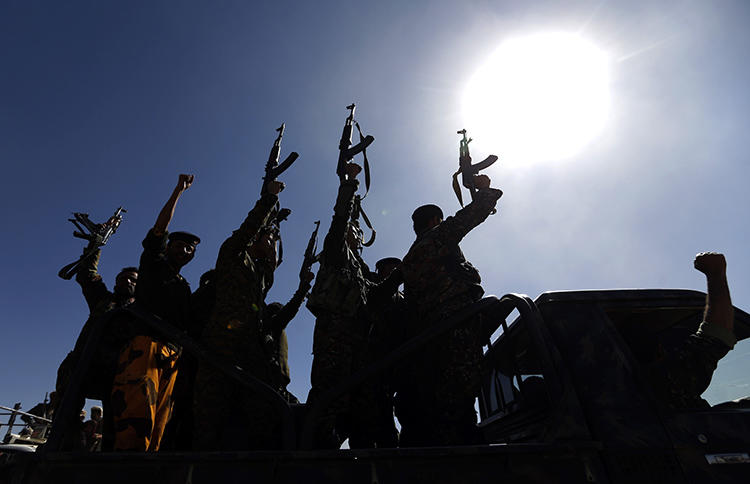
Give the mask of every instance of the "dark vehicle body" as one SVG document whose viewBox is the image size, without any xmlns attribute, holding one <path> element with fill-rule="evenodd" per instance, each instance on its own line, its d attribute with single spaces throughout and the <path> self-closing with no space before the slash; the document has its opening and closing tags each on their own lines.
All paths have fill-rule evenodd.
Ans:
<svg viewBox="0 0 750 484">
<path fill-rule="evenodd" d="M 643 344 L 673 345 L 696 330 L 702 319 L 705 293 L 685 290 L 610 290 L 543 293 L 536 301 L 520 294 L 486 298 L 451 320 L 402 345 L 388 357 L 345 382 L 320 405 L 402 361 L 471 314 L 480 311 L 487 331 L 499 334 L 486 352 L 482 393 L 479 399 L 480 428 L 488 444 L 476 446 L 346 450 L 309 450 L 308 429 L 319 409 L 292 408 L 287 428 L 292 430 L 284 450 L 245 452 L 78 453 L 58 451 L 48 446 L 34 454 L 18 455 L 12 463 L 12 483 L 64 482 L 129 483 L 133 482 L 186 483 L 251 482 L 305 483 L 329 482 L 364 483 L 462 482 L 629 483 L 750 483 L 750 409 L 746 401 L 692 409 L 672 409 L 658 400 L 644 375 L 646 361 L 639 361 L 634 347 Z M 735 332 L 739 341 L 750 336 L 750 314 L 735 309 Z M 519 315 L 511 324 L 505 321 L 516 309 Z"/>
</svg>

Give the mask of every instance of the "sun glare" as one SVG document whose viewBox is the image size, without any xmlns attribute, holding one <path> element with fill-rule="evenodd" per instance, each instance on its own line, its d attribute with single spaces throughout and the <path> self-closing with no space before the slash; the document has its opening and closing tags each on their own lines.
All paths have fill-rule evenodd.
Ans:
<svg viewBox="0 0 750 484">
<path fill-rule="evenodd" d="M 472 146 L 481 145 L 483 151 L 492 152 L 500 156 L 501 162 L 510 164 L 563 159 L 576 154 L 602 130 L 606 120 L 609 106 L 608 61 L 605 53 L 578 35 L 561 33 L 551 33 L 518 38 L 504 42 L 470 80 L 464 92 L 463 109 L 464 126 L 475 140 Z"/>
</svg>

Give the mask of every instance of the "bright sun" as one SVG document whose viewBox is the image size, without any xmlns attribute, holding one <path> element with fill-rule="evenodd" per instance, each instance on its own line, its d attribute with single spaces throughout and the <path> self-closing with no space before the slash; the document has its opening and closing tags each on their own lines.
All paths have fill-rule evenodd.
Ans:
<svg viewBox="0 0 750 484">
<path fill-rule="evenodd" d="M 580 152 L 587 143 L 601 131 L 606 120 L 609 106 L 608 61 L 606 54 L 591 43 L 574 34 L 550 33 L 518 38 L 504 42 L 470 80 L 463 96 L 463 114 L 465 125 L 476 144 L 481 144 L 483 151 L 496 152 L 502 162 L 511 164 L 562 159 Z"/>
</svg>

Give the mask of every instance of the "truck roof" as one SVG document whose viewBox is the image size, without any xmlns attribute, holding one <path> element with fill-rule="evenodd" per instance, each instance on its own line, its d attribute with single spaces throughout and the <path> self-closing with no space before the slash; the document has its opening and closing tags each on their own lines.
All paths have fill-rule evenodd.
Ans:
<svg viewBox="0 0 750 484">
<path fill-rule="evenodd" d="M 595 290 L 565 290 L 544 292 L 536 298 L 535 303 L 542 310 L 546 305 L 563 302 L 588 303 L 596 302 L 606 306 L 612 311 L 621 310 L 636 310 L 640 312 L 639 317 L 651 324 L 665 324 L 663 311 L 660 311 L 659 317 L 649 318 L 648 308 L 652 307 L 656 310 L 668 309 L 672 311 L 675 321 L 684 317 L 689 313 L 702 313 L 706 298 L 706 293 L 701 291 L 685 289 L 597 289 Z M 750 314 L 734 306 L 735 327 L 734 331 L 738 340 L 742 340 L 750 336 Z"/>
</svg>

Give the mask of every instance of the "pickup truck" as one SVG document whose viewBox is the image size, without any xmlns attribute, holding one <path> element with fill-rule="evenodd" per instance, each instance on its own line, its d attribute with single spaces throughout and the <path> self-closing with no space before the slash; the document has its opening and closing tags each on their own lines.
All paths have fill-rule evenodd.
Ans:
<svg viewBox="0 0 750 484">
<path fill-rule="evenodd" d="M 634 348 L 655 343 L 667 349 L 697 330 L 702 319 L 705 293 L 687 290 L 595 290 L 547 292 L 534 299 L 516 294 L 487 298 L 398 347 L 393 353 L 344 382 L 313 408 L 290 406 L 275 398 L 284 419 L 284 450 L 236 452 L 80 453 L 58 451 L 64 424 L 54 424 L 49 441 L 35 453 L 14 456 L 0 475 L 9 475 L 12 483 L 74 482 L 79 483 L 211 483 L 226 482 L 325 483 L 492 483 L 750 483 L 750 404 L 746 399 L 693 409 L 673 409 L 659 399 L 644 374 L 647 363 Z M 485 354 L 483 385 L 478 404 L 485 445 L 419 448 L 317 450 L 310 447 L 312 423 L 329 401 L 408 358 L 443 333 L 478 312 L 489 334 L 495 332 Z M 739 341 L 750 336 L 750 314 L 735 308 L 735 333 Z M 224 368 L 239 383 L 260 388 L 236 366 Z M 186 350 L 205 358 L 196 343 L 184 338 L 180 342 Z M 154 327 L 165 327 L 162 321 L 150 321 Z"/>
</svg>

